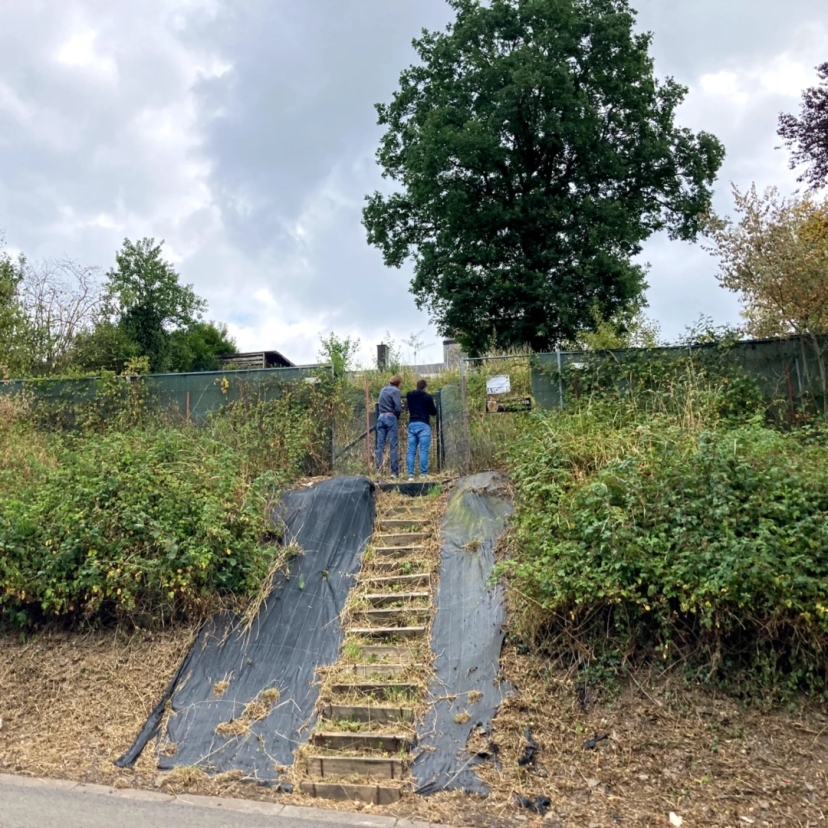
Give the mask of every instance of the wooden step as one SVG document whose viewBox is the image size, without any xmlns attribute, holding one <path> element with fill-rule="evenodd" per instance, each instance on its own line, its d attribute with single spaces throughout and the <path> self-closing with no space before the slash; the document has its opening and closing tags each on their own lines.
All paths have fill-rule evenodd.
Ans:
<svg viewBox="0 0 828 828">
<path fill-rule="evenodd" d="M 390 627 L 396 624 L 402 627 L 410 626 L 411 622 L 415 624 L 424 623 L 430 617 L 430 607 L 404 607 L 402 608 L 390 608 L 353 611 L 352 617 L 355 622 L 362 624 L 376 624 L 382 626 Z"/>
<path fill-rule="evenodd" d="M 336 776 L 346 777 L 351 776 L 369 777 L 387 779 L 400 779 L 404 770 L 404 764 L 402 760 L 394 758 L 345 756 L 309 756 L 307 762 L 307 771 L 310 776 L 321 778 Z"/>
<path fill-rule="evenodd" d="M 329 687 L 332 693 L 344 695 L 355 692 L 378 699 L 384 699 L 395 693 L 410 696 L 418 694 L 421 688 L 415 684 L 391 682 L 363 682 L 351 684 L 347 683 L 334 684 Z"/>
<path fill-rule="evenodd" d="M 382 517 L 377 521 L 378 531 L 383 532 L 388 531 L 388 532 L 404 530 L 412 531 L 412 529 L 422 527 L 424 520 L 413 518 L 388 518 Z"/>
<path fill-rule="evenodd" d="M 395 534 L 375 534 L 375 538 L 377 546 L 382 547 L 404 546 L 409 547 L 414 544 L 422 542 L 428 535 L 423 532 L 406 532 Z"/>
<path fill-rule="evenodd" d="M 424 501 L 417 499 L 411 499 L 410 502 L 401 503 L 381 508 L 378 516 L 378 520 L 389 518 L 409 519 L 427 515 L 429 504 Z"/>
<path fill-rule="evenodd" d="M 426 626 L 416 626 L 414 627 L 367 627 L 351 628 L 347 631 L 353 634 L 369 638 L 391 638 L 395 637 L 404 638 L 412 638 L 426 634 Z"/>
<path fill-rule="evenodd" d="M 366 594 L 365 599 L 374 607 L 385 607 L 392 604 L 419 601 L 429 601 L 431 597 L 429 592 L 393 592 L 391 593 L 376 593 Z"/>
<path fill-rule="evenodd" d="M 358 802 L 375 805 L 386 805 L 393 804 L 399 801 L 401 797 L 401 788 L 382 785 L 362 785 L 358 784 L 303 781 L 300 785 L 302 792 L 309 796 L 345 802 Z"/>
<path fill-rule="evenodd" d="M 394 573 L 393 577 L 401 577 L 412 574 L 406 566 L 407 561 L 403 559 L 392 559 L 390 560 L 376 560 L 371 562 L 370 566 L 372 571 L 386 573 Z M 423 568 L 423 563 L 413 563 L 410 568 L 416 570 Z M 420 575 L 425 573 L 415 571 L 413 574 Z"/>
<path fill-rule="evenodd" d="M 384 645 L 363 645 L 361 648 L 362 657 L 367 660 L 374 658 L 380 661 L 387 659 L 387 664 L 394 663 L 403 666 L 408 666 L 413 663 L 414 654 L 412 649 L 404 646 Z M 382 663 L 366 665 L 373 667 L 382 667 Z"/>
<path fill-rule="evenodd" d="M 375 555 L 374 562 L 377 558 L 384 559 L 404 559 L 416 557 L 424 552 L 425 547 L 421 545 L 415 545 L 411 546 L 386 546 L 374 548 Z"/>
<path fill-rule="evenodd" d="M 370 678 L 377 676 L 393 679 L 398 677 L 412 666 L 410 664 L 394 663 L 366 663 L 362 664 L 343 665 L 345 666 L 336 669 L 343 673 L 353 675 L 363 678 Z"/>
<path fill-rule="evenodd" d="M 368 705 L 339 705 L 333 704 L 325 706 L 322 710 L 322 718 L 331 721 L 350 721 L 364 723 L 372 723 L 384 725 L 402 722 L 414 722 L 414 709 L 406 707 L 388 707 Z"/>
<path fill-rule="evenodd" d="M 410 575 L 400 575 L 385 577 L 374 577 L 366 578 L 360 582 L 378 590 L 391 588 L 395 586 L 408 587 L 426 586 L 430 585 L 431 577 L 429 573 L 419 573 Z"/>
<path fill-rule="evenodd" d="M 403 734 L 368 732 L 363 733 L 343 732 L 315 732 L 312 736 L 312 744 L 334 750 L 375 750 L 393 753 L 398 753 L 403 750 L 409 750 L 411 746 L 411 738 Z"/>
</svg>

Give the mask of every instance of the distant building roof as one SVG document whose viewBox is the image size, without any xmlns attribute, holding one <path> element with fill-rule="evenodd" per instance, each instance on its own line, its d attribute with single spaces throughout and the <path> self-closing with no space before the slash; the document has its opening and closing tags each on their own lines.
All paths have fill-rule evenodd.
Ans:
<svg viewBox="0 0 828 828">
<path fill-rule="evenodd" d="M 293 362 L 276 350 L 222 355 L 218 357 L 221 367 L 252 368 L 262 368 L 295 367 Z"/>
</svg>

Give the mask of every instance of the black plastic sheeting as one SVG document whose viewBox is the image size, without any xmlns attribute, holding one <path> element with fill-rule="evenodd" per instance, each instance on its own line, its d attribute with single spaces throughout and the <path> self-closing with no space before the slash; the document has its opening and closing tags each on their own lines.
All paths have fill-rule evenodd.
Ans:
<svg viewBox="0 0 828 828">
<path fill-rule="evenodd" d="M 435 654 L 435 679 L 429 691 L 434 702 L 418 728 L 419 753 L 411 765 L 417 793 L 428 794 L 448 790 L 458 790 L 487 795 L 489 790 L 472 769 L 480 762 L 496 757 L 496 748 L 486 757 L 469 754 L 465 748 L 472 731 L 491 733 L 491 723 L 502 700 L 512 692 L 511 685 L 500 680 L 499 659 L 505 632 L 506 615 L 502 587 L 489 583 L 495 560 L 494 549 L 512 509 L 504 477 L 497 473 L 483 473 L 461 479 L 452 493 L 441 528 L 442 540 L 441 565 L 435 618 L 432 630 L 432 648 Z M 474 691 L 484 694 L 473 702 L 468 696 Z M 465 711 L 471 716 L 463 722 Z"/>
<path fill-rule="evenodd" d="M 303 550 L 289 565 L 289 577 L 278 575 L 273 591 L 248 631 L 240 630 L 238 617 L 219 616 L 204 626 L 167 693 L 151 715 L 133 747 L 115 764 L 130 767 L 157 730 L 167 700 L 171 697 L 173 714 L 168 722 L 168 739 L 177 746 L 174 756 L 159 755 L 159 768 L 167 770 L 177 766 L 199 766 L 212 773 L 240 770 L 246 778 L 289 789 L 279 778 L 278 766 L 292 766 L 294 750 L 307 739 L 314 722 L 318 688 L 315 684 L 315 670 L 338 660 L 343 636 L 339 618 L 359 567 L 361 555 L 372 534 L 375 515 L 372 483 L 365 477 L 340 477 L 283 496 L 277 511 L 286 528 L 285 541 L 292 540 Z M 247 704 L 272 687 L 280 692 L 267 717 L 252 724 L 249 733 L 237 736 L 216 734 L 217 725 L 241 717 Z M 218 681 L 229 681 L 228 687 L 219 697 L 212 688 Z"/>
</svg>

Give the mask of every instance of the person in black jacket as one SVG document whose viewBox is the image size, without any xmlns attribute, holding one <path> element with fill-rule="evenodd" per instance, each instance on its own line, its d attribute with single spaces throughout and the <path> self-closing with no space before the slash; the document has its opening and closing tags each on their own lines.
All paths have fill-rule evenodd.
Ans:
<svg viewBox="0 0 828 828">
<path fill-rule="evenodd" d="M 430 394 L 426 393 L 427 382 L 422 379 L 417 382 L 415 391 L 407 392 L 407 406 L 409 414 L 407 466 L 410 481 L 414 479 L 415 456 L 419 445 L 420 465 L 420 475 L 428 474 L 429 456 L 432 437 L 430 423 L 430 417 L 437 414 L 433 398 Z"/>
</svg>

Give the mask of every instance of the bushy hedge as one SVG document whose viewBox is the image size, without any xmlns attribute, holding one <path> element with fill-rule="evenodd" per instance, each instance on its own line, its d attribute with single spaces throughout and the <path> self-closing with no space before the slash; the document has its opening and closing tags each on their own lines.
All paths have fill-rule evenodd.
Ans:
<svg viewBox="0 0 828 828">
<path fill-rule="evenodd" d="M 271 552 L 261 541 L 267 530 L 263 486 L 252 487 L 245 478 L 232 451 L 196 430 L 158 429 L 105 434 L 93 440 L 62 441 L 54 449 L 50 463 L 4 497 L 0 511 L 0 577 L 2 610 L 16 621 L 46 615 L 141 615 L 155 623 L 209 605 L 219 593 L 245 593 L 255 588 L 266 573 Z"/>
<path fill-rule="evenodd" d="M 197 615 L 258 591 L 274 557 L 274 529 L 266 506 L 279 489 L 304 473 L 317 471 L 320 446 L 328 451 L 326 396 L 304 385 L 269 402 L 247 397 L 226 407 L 208 423 L 199 426 L 176 423 L 131 398 L 118 417 L 76 419 L 72 431 L 44 430 L 40 421 L 25 410 L 26 401 L 3 403 L 7 415 L 0 425 L 0 616 L 22 624 L 59 617 L 74 621 L 124 619 L 151 625 Z"/>
<path fill-rule="evenodd" d="M 509 565 L 518 593 L 524 596 L 526 633 L 567 655 L 611 657 L 616 662 L 656 657 L 682 660 L 696 676 L 736 684 L 760 679 L 763 686 L 782 681 L 790 688 L 825 689 L 828 640 L 828 438 L 823 430 L 781 434 L 757 422 L 694 432 L 669 416 L 626 417 L 621 409 L 594 404 L 574 412 L 536 416 L 512 450 L 512 470 L 517 496 L 513 559 Z"/>
</svg>

